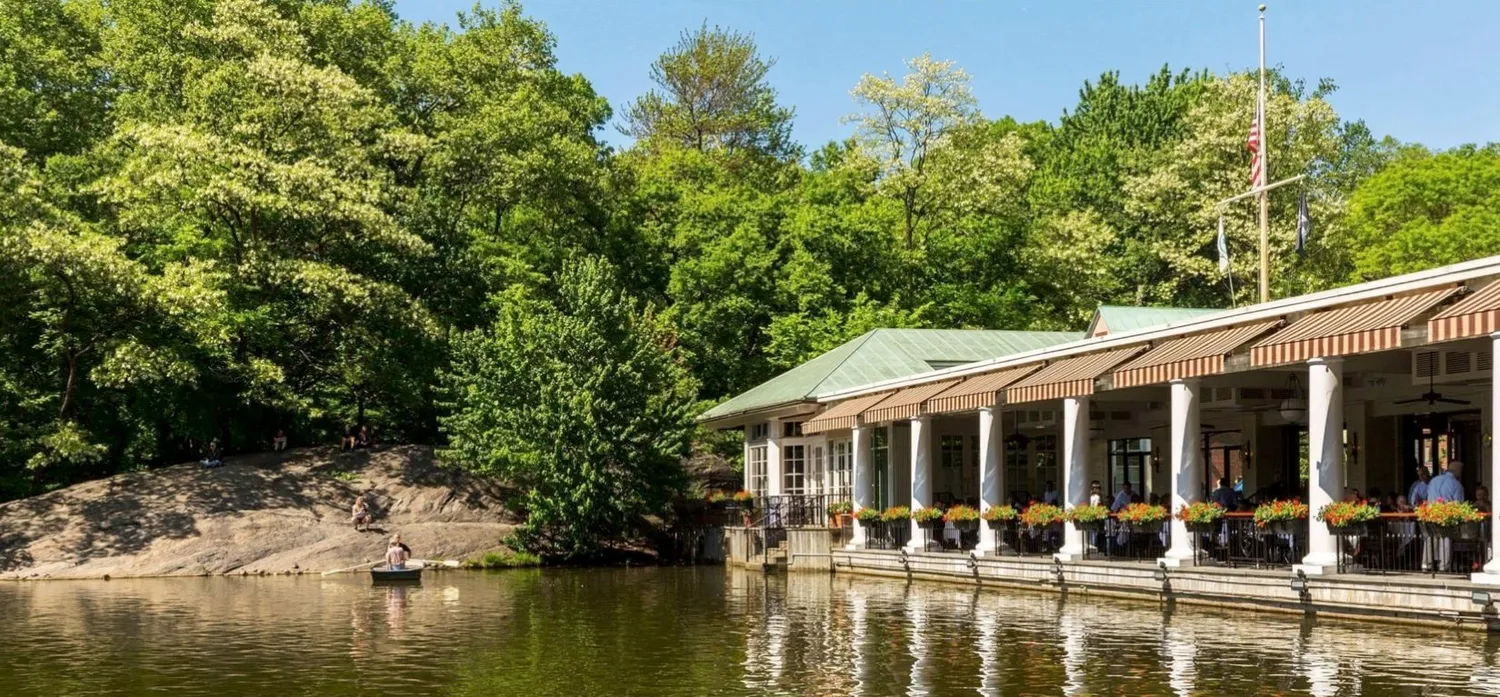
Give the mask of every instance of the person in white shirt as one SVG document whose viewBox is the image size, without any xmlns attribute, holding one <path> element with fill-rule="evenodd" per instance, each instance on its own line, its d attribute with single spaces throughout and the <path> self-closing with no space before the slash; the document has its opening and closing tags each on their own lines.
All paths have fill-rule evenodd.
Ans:
<svg viewBox="0 0 1500 697">
<path fill-rule="evenodd" d="M 1093 506 L 1102 505 L 1102 488 L 1100 482 L 1096 480 L 1091 481 L 1090 493 L 1088 500 L 1088 504 Z"/>
<path fill-rule="evenodd" d="M 1463 462 L 1453 461 L 1448 464 L 1447 470 L 1427 482 L 1426 491 L 1426 500 L 1434 502 L 1455 502 L 1464 500 L 1464 490 L 1461 481 Z M 1432 549 L 1436 548 L 1438 571 L 1451 571 L 1452 539 L 1443 538 L 1432 541 L 1432 545 L 1424 546 L 1423 564 L 1425 569 L 1432 566 Z"/>
</svg>

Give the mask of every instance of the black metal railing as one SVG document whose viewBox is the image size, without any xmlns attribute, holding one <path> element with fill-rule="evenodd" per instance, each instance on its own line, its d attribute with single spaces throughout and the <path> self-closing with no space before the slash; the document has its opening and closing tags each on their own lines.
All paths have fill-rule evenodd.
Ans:
<svg viewBox="0 0 1500 697">
<path fill-rule="evenodd" d="M 1252 513 L 1230 513 L 1209 527 L 1190 531 L 1200 558 L 1207 558 L 1233 567 L 1244 566 L 1259 568 L 1286 568 L 1301 562 L 1307 551 L 1308 521 L 1303 520 L 1265 526 L 1256 526 Z"/>
<path fill-rule="evenodd" d="M 1481 569 L 1489 559 L 1489 527 L 1488 521 L 1451 530 L 1440 529 L 1418 522 L 1413 514 L 1383 514 L 1379 519 L 1341 531 L 1347 534 L 1336 535 L 1340 572 L 1369 573 L 1373 574 L 1404 573 L 1450 574 L 1464 576 Z"/>
<path fill-rule="evenodd" d="M 909 520 L 897 520 L 895 521 L 882 521 L 866 524 L 866 549 L 893 550 L 903 548 L 911 539 L 911 524 Z"/>
<path fill-rule="evenodd" d="M 1009 521 L 995 528 L 995 551 L 997 555 L 1009 554 L 1019 556 L 1049 556 L 1061 548 L 1063 539 L 1063 527 L 1059 525 L 1046 528 L 1029 528 L 1015 521 Z"/>
<path fill-rule="evenodd" d="M 1170 534 L 1169 525 L 1166 521 L 1142 525 L 1134 525 L 1109 518 L 1101 530 L 1085 532 L 1085 558 L 1121 559 L 1130 560 L 1155 559 L 1162 556 L 1169 544 Z"/>
</svg>

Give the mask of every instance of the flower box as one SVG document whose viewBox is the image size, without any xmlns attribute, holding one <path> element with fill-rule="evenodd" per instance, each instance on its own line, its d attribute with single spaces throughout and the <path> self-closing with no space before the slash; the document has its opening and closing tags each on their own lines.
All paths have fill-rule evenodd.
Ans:
<svg viewBox="0 0 1500 697">
<path fill-rule="evenodd" d="M 1476 521 L 1471 521 L 1450 525 L 1440 525 L 1432 523 L 1424 523 L 1424 529 L 1432 536 L 1445 539 L 1456 540 L 1481 540 L 1481 534 L 1480 523 Z"/>
</svg>

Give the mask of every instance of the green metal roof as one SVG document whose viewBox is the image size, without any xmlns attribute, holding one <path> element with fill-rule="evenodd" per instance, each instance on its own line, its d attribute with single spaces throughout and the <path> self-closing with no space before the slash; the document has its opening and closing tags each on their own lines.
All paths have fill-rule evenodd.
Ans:
<svg viewBox="0 0 1500 697">
<path fill-rule="evenodd" d="M 747 412 L 816 399 L 820 395 L 881 381 L 903 377 L 942 368 L 1034 350 L 1083 338 L 1083 333 L 988 330 L 899 329 L 877 329 L 852 340 L 712 408 L 699 417 L 699 421 L 709 421 Z"/>
<path fill-rule="evenodd" d="M 1161 326 L 1209 314 L 1221 312 L 1223 309 L 1203 308 L 1144 307 L 1103 305 L 1098 308 L 1087 330 L 1087 336 L 1094 336 L 1102 320 L 1109 334 L 1119 333 Z"/>
</svg>

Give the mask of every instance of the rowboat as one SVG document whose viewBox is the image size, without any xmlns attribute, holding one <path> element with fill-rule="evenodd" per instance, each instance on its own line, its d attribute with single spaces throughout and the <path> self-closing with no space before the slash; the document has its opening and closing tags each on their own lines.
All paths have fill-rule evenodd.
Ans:
<svg viewBox="0 0 1500 697">
<path fill-rule="evenodd" d="M 402 569 L 396 570 L 391 569 L 387 566 L 370 568 L 373 583 L 420 583 L 422 568 L 418 566 L 408 566 Z"/>
</svg>

